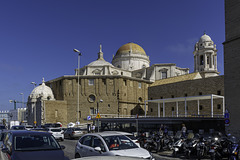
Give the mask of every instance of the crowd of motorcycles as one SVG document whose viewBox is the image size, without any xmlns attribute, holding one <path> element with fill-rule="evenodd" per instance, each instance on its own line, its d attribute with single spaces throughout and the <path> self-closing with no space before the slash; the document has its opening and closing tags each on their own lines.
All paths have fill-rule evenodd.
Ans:
<svg viewBox="0 0 240 160">
<path fill-rule="evenodd" d="M 172 132 L 166 133 L 158 132 L 150 134 L 143 133 L 137 138 L 141 146 L 151 152 L 159 153 L 163 151 L 172 151 L 172 156 L 175 157 L 180 156 L 184 156 L 189 159 L 207 159 L 216 160 L 224 158 L 228 158 L 230 160 L 239 160 L 239 140 L 235 137 L 230 135 L 224 135 L 220 132 L 209 134 L 195 134 L 190 132 L 184 137 L 180 130 L 174 136 Z"/>
</svg>

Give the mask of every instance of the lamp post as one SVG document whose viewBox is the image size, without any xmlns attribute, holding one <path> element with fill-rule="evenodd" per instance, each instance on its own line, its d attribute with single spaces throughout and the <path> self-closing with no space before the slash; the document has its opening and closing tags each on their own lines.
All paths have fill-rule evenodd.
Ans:
<svg viewBox="0 0 240 160">
<path fill-rule="evenodd" d="M 79 123 L 79 76 L 80 62 L 80 56 L 82 55 L 80 51 L 76 49 L 73 49 L 74 52 L 78 53 L 78 65 L 77 76 L 78 82 L 77 81 L 78 85 L 77 89 L 78 87 L 78 92 L 77 97 L 78 95 L 77 100 L 77 126 Z"/>
<path fill-rule="evenodd" d="M 34 89 L 36 87 L 36 83 L 34 82 L 32 82 L 30 83 L 34 85 Z"/>
<path fill-rule="evenodd" d="M 102 103 L 103 101 L 101 98 L 98 102 L 97 100 L 97 114 L 99 114 L 99 102 Z M 97 120 L 97 125 L 98 131 L 99 133 L 99 117 Z"/>
<path fill-rule="evenodd" d="M 20 93 L 21 96 L 22 94 L 22 108 L 24 108 L 24 93 Z"/>
</svg>

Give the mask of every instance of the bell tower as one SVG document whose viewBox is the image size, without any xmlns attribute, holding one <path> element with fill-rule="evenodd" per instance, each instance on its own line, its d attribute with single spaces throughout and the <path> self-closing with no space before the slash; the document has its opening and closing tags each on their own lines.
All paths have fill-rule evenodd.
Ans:
<svg viewBox="0 0 240 160">
<path fill-rule="evenodd" d="M 201 75 L 206 78 L 207 77 L 218 76 L 219 74 L 219 72 L 217 70 L 217 51 L 216 46 L 209 36 L 204 33 L 204 34 L 195 45 L 194 52 L 193 51 L 194 57 L 194 72 L 200 72 Z"/>
</svg>

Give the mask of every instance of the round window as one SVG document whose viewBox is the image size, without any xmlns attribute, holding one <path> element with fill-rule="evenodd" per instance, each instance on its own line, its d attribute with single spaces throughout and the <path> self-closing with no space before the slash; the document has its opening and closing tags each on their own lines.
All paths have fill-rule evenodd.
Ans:
<svg viewBox="0 0 240 160">
<path fill-rule="evenodd" d="M 95 102 L 96 97 L 94 96 L 96 95 L 89 95 L 88 100 L 88 101 L 93 103 L 94 102 Z"/>
</svg>

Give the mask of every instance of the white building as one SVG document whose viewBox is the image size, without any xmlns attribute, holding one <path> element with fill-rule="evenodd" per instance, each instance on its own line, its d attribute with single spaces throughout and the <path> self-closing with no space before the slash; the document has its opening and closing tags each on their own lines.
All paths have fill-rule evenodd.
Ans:
<svg viewBox="0 0 240 160">
<path fill-rule="evenodd" d="M 194 72 L 200 72 L 202 76 L 206 78 L 206 77 L 217 76 L 219 75 L 219 72 L 217 70 L 217 51 L 216 46 L 209 36 L 204 33 L 204 34 L 195 45 L 195 48 L 193 53 L 194 55 Z"/>
</svg>

